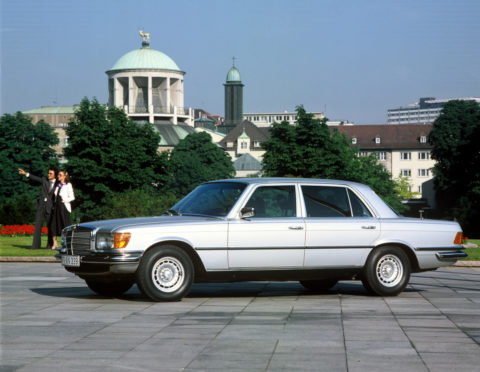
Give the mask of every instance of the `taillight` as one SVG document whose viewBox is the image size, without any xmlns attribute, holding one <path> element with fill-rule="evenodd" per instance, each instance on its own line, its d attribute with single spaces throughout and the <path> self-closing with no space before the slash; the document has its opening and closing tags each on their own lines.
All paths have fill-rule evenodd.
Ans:
<svg viewBox="0 0 480 372">
<path fill-rule="evenodd" d="M 457 234 L 456 235 L 453 243 L 456 245 L 461 245 L 463 242 L 463 236 L 462 232 L 457 232 Z"/>
</svg>

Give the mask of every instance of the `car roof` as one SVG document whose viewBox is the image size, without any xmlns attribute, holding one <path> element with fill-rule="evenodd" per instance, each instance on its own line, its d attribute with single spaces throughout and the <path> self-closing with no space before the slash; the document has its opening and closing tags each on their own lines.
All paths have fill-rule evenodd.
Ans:
<svg viewBox="0 0 480 372">
<path fill-rule="evenodd" d="M 210 182 L 238 182 L 250 184 L 263 184 L 286 183 L 301 183 L 324 184 L 347 185 L 357 187 L 364 187 L 365 185 L 358 183 L 350 181 L 330 179 L 301 178 L 275 177 L 263 177 L 259 178 L 244 178 L 224 179 L 212 181 Z"/>
</svg>

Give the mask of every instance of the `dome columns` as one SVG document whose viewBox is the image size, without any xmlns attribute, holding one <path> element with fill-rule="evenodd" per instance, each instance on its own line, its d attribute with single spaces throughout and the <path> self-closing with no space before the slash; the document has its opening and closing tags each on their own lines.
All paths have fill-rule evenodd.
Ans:
<svg viewBox="0 0 480 372">
<path fill-rule="evenodd" d="M 162 73 L 158 73 L 154 71 L 145 71 L 141 73 L 137 71 L 135 73 L 129 72 L 120 72 L 112 75 L 109 79 L 109 105 L 115 106 L 124 109 L 128 116 L 132 116 L 139 120 L 143 120 L 147 119 L 150 123 L 160 120 L 169 120 L 176 124 L 178 120 L 188 115 L 183 106 L 184 99 L 183 86 L 183 76 L 171 76 L 180 74 Z"/>
</svg>

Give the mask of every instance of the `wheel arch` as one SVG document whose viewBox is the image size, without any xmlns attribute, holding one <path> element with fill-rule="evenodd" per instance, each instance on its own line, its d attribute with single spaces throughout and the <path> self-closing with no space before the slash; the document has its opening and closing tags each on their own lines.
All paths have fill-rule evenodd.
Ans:
<svg viewBox="0 0 480 372">
<path fill-rule="evenodd" d="M 180 249 L 186 253 L 190 258 L 194 266 L 195 274 L 194 280 L 201 278 L 206 274 L 206 270 L 198 254 L 192 246 L 182 241 L 174 240 L 167 240 L 165 241 L 158 242 L 150 246 L 146 251 L 145 249 L 144 255 L 148 251 L 157 247 L 168 246 L 174 246 Z"/>
<path fill-rule="evenodd" d="M 401 249 L 407 256 L 409 260 L 411 267 L 411 272 L 419 272 L 420 270 L 418 260 L 413 250 L 407 245 L 402 243 L 396 242 L 385 242 L 376 246 L 369 254 L 367 258 L 367 262 L 370 256 L 379 248 L 388 246 L 389 247 L 395 247 Z"/>
</svg>

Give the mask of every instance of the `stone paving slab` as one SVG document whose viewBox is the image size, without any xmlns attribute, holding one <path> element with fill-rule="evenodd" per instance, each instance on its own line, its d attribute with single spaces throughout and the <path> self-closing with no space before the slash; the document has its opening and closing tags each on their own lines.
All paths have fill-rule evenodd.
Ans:
<svg viewBox="0 0 480 372">
<path fill-rule="evenodd" d="M 67 272 L 57 263 L 0 263 L 0 371 L 112 371 L 125 370 L 148 371 L 337 371 L 480 371 L 480 267 L 451 267 L 413 275 L 406 290 L 397 297 L 376 297 L 368 296 L 360 282 L 341 282 L 329 292 L 320 294 L 309 292 L 296 282 L 261 282 L 196 284 L 189 295 L 180 302 L 156 303 L 147 301 L 135 286 L 121 298 L 108 298 L 96 295 L 88 289 L 82 280 Z"/>
</svg>

